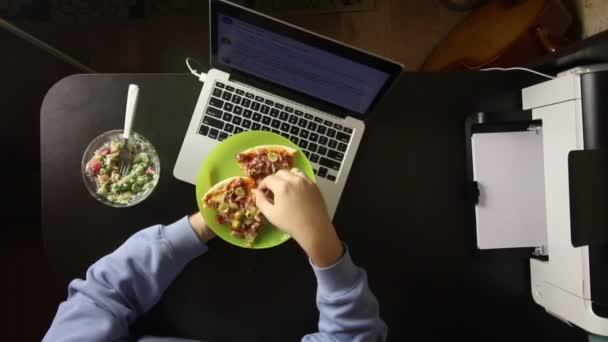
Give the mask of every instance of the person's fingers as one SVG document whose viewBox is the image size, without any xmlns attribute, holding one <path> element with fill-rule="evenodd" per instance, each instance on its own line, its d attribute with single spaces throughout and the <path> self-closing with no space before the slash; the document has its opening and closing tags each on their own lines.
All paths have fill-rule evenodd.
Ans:
<svg viewBox="0 0 608 342">
<path fill-rule="evenodd" d="M 280 170 L 274 175 L 276 175 L 287 181 L 296 181 L 298 176 L 296 175 L 292 172 L 285 170 Z"/>
<path fill-rule="evenodd" d="M 304 172 L 299 169 L 295 168 L 292 168 L 291 171 L 291 173 L 295 174 L 295 175 L 305 179 L 307 182 L 312 183 L 312 182 L 309 178 Z"/>
<path fill-rule="evenodd" d="M 268 189 L 274 193 L 281 189 L 286 180 L 283 179 L 275 174 L 273 175 L 268 176 L 261 181 L 258 187 L 259 190 Z"/>
<path fill-rule="evenodd" d="M 254 189 L 254 195 L 256 203 L 256 205 L 264 215 L 265 214 L 273 207 L 273 205 L 268 199 L 262 190 L 258 189 Z"/>
</svg>

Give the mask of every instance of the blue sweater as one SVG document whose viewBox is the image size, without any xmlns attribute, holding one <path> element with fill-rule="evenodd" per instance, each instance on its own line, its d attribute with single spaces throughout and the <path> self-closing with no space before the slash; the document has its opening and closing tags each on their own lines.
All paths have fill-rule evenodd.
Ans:
<svg viewBox="0 0 608 342">
<path fill-rule="evenodd" d="M 155 226 L 142 230 L 135 234 L 114 252 L 100 259 L 87 270 L 86 280 L 76 279 L 69 284 L 67 300 L 61 303 L 44 341 L 111 341 L 129 337 L 129 326 L 142 314 L 146 312 L 156 304 L 165 290 L 191 260 L 207 251 L 207 246 L 199 240 L 186 217 L 169 226 Z M 348 252 L 335 264 L 326 268 L 319 268 L 311 264 L 317 279 L 317 304 L 320 314 L 318 332 L 303 337 L 302 341 L 308 342 L 327 341 L 385 341 L 388 328 L 380 318 L 378 303 L 368 286 L 365 272 L 353 264 Z M 139 341 L 188 341 L 183 339 L 171 338 L 145 337 Z"/>
</svg>

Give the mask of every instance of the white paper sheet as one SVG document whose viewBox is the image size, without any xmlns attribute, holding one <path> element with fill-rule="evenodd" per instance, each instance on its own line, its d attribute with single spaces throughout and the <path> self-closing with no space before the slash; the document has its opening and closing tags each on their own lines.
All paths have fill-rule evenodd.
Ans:
<svg viewBox="0 0 608 342">
<path fill-rule="evenodd" d="M 546 245 L 546 220 L 542 131 L 537 131 L 490 133 L 477 133 L 472 136 L 472 150 L 474 177 L 478 184 L 480 192 L 479 202 L 476 207 L 477 241 L 479 249 L 530 247 Z"/>
</svg>

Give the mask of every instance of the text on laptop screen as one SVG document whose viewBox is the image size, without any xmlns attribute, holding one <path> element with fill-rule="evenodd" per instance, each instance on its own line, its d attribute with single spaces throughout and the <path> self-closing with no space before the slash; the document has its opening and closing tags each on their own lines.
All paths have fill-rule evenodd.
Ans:
<svg viewBox="0 0 608 342">
<path fill-rule="evenodd" d="M 296 40 L 253 25 L 222 13 L 218 13 L 217 29 L 218 55 L 220 61 L 232 68 L 341 107 L 360 113 L 365 113 L 390 77 L 388 73 L 300 42 Z"/>
</svg>

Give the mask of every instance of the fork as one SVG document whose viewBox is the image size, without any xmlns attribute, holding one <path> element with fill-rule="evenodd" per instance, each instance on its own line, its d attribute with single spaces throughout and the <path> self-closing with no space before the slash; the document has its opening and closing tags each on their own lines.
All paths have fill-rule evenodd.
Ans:
<svg viewBox="0 0 608 342">
<path fill-rule="evenodd" d="M 129 148 L 129 141 L 132 131 L 133 122 L 137 106 L 139 87 L 134 84 L 129 84 L 125 117 L 124 128 L 122 138 L 123 147 L 121 149 L 119 156 L 119 170 L 121 178 L 127 175 L 132 165 L 133 155 Z"/>
</svg>

